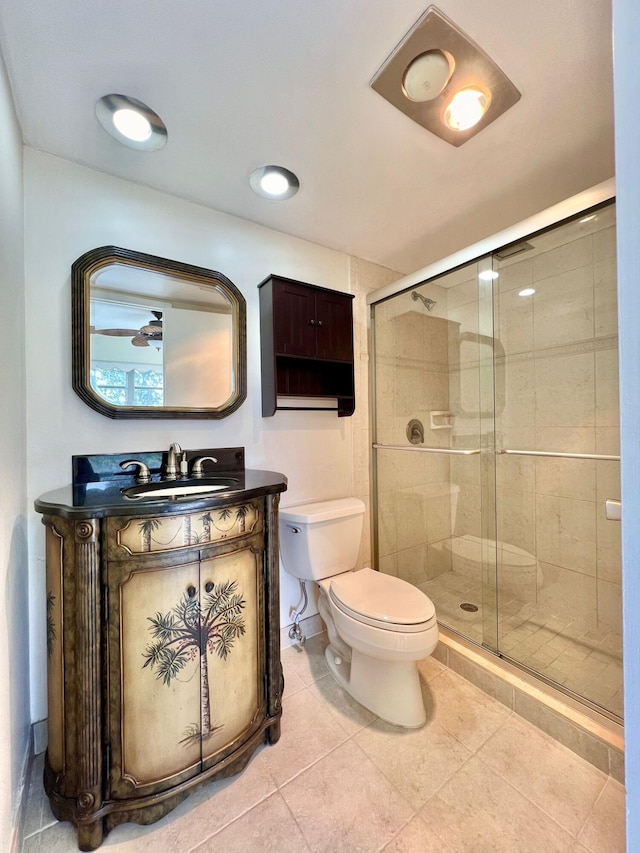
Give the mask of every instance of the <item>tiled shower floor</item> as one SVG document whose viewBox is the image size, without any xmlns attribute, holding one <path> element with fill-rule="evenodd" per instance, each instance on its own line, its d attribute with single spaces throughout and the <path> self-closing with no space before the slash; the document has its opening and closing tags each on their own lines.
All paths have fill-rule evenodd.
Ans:
<svg viewBox="0 0 640 853">
<path fill-rule="evenodd" d="M 381 721 L 341 691 L 329 675 L 324 656 L 325 634 L 310 638 L 304 647 L 285 648 L 282 657 L 286 680 L 281 740 L 274 746 L 262 748 L 239 776 L 212 784 L 192 796 L 155 825 L 144 827 L 127 824 L 117 827 L 103 843 L 104 853 L 338 853 L 549 853 L 624 853 L 624 787 L 431 657 L 419 663 L 429 720 L 421 730 L 402 730 Z M 71 853 L 77 849 L 75 833 L 69 824 L 55 822 L 42 789 L 42 760 L 40 756 L 33 773 L 27 809 L 23 853 Z"/>
<path fill-rule="evenodd" d="M 622 666 L 622 635 L 609 630 L 555 615 L 549 609 L 537 604 L 520 602 L 516 599 L 506 600 L 500 597 L 498 632 L 500 651 L 510 658 L 529 667 L 620 717 L 623 713 Z M 477 643 L 482 645 L 482 596 L 481 587 L 477 580 L 455 572 L 447 572 L 420 586 L 434 603 L 439 621 Z M 479 609 L 476 613 L 467 613 L 459 607 L 464 602 L 477 605 Z"/>
</svg>

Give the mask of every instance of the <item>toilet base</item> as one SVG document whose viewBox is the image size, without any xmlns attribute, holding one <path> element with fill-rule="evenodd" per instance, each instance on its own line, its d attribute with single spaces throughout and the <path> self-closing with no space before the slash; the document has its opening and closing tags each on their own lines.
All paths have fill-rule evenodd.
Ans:
<svg viewBox="0 0 640 853">
<path fill-rule="evenodd" d="M 345 658 L 330 644 L 325 651 L 325 656 L 330 672 L 339 685 L 357 701 L 377 716 L 389 723 L 408 728 L 419 728 L 427 721 L 416 661 L 385 661 L 372 658 L 355 649 L 351 649 L 351 662 Z"/>
</svg>

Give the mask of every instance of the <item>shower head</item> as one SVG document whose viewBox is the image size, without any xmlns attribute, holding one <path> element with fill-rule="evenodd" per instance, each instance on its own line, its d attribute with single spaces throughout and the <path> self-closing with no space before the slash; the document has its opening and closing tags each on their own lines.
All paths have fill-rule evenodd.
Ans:
<svg viewBox="0 0 640 853">
<path fill-rule="evenodd" d="M 415 301 L 420 300 L 423 304 L 427 311 L 431 312 L 435 306 L 437 304 L 435 300 L 429 298 L 424 296 L 416 291 L 412 291 L 411 297 Z"/>
</svg>

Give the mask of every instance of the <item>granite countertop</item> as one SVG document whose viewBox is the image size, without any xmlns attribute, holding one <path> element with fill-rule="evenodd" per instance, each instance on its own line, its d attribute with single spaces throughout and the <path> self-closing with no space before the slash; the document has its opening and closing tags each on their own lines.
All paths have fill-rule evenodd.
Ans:
<svg viewBox="0 0 640 853">
<path fill-rule="evenodd" d="M 109 516 L 126 515 L 144 516 L 182 513 L 201 510 L 204 506 L 214 508 L 264 495 L 280 493 L 287 489 L 287 479 L 284 474 L 265 470 L 244 469 L 240 471 L 221 472 L 221 476 L 232 477 L 238 482 L 227 489 L 215 491 L 210 494 L 181 497 L 164 497 L 153 499 L 131 499 L 123 495 L 123 488 L 131 485 L 131 481 L 125 484 L 121 481 L 108 480 L 69 485 L 44 494 L 33 503 L 37 512 L 49 515 L 57 515 L 68 518 L 97 518 Z M 199 484 L 202 480 L 186 479 L 173 482 L 165 485 Z"/>
</svg>

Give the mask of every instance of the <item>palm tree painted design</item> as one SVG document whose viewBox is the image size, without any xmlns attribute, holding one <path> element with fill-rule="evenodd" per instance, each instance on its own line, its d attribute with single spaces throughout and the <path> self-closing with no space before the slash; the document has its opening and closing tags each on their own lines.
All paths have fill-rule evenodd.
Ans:
<svg viewBox="0 0 640 853">
<path fill-rule="evenodd" d="M 142 551 L 150 552 L 151 548 L 152 532 L 161 526 L 161 522 L 158 519 L 152 518 L 144 521 L 139 524 L 139 528 L 142 538 Z"/>
<path fill-rule="evenodd" d="M 203 539 L 202 541 L 206 542 L 211 541 L 211 531 L 212 517 L 209 511 L 201 516 L 201 519 L 203 527 Z"/>
<path fill-rule="evenodd" d="M 239 522 L 240 533 L 244 533 L 246 530 L 246 517 L 249 511 L 249 505 L 242 505 L 238 507 L 236 517 Z"/>
<path fill-rule="evenodd" d="M 143 668 L 149 667 L 166 686 L 192 661 L 199 655 L 201 690 L 201 726 L 195 725 L 189 727 L 180 742 L 186 744 L 199 740 L 206 740 L 222 727 L 212 725 L 210 705 L 209 665 L 208 654 L 215 654 L 224 661 L 228 658 L 236 639 L 245 634 L 245 624 L 242 612 L 247 602 L 237 590 L 237 581 L 225 581 L 217 585 L 213 584 L 210 592 L 206 593 L 200 603 L 197 596 L 190 597 L 185 593 L 178 604 L 168 613 L 157 612 L 155 617 L 148 617 L 154 642 L 149 643 L 143 654 L 145 661 Z"/>
<path fill-rule="evenodd" d="M 232 513 L 231 509 L 227 508 L 224 508 L 219 511 L 218 516 L 218 521 L 222 522 L 226 522 L 231 517 Z M 225 528 L 219 526 L 213 521 L 214 525 L 222 534 L 221 538 L 225 538 L 229 532 L 230 526 Z"/>
<path fill-rule="evenodd" d="M 55 622 L 53 616 L 53 609 L 55 601 L 55 597 L 52 592 L 48 592 L 46 604 L 47 614 L 47 652 L 49 659 L 53 653 L 53 644 L 56 638 L 56 633 Z"/>
</svg>

